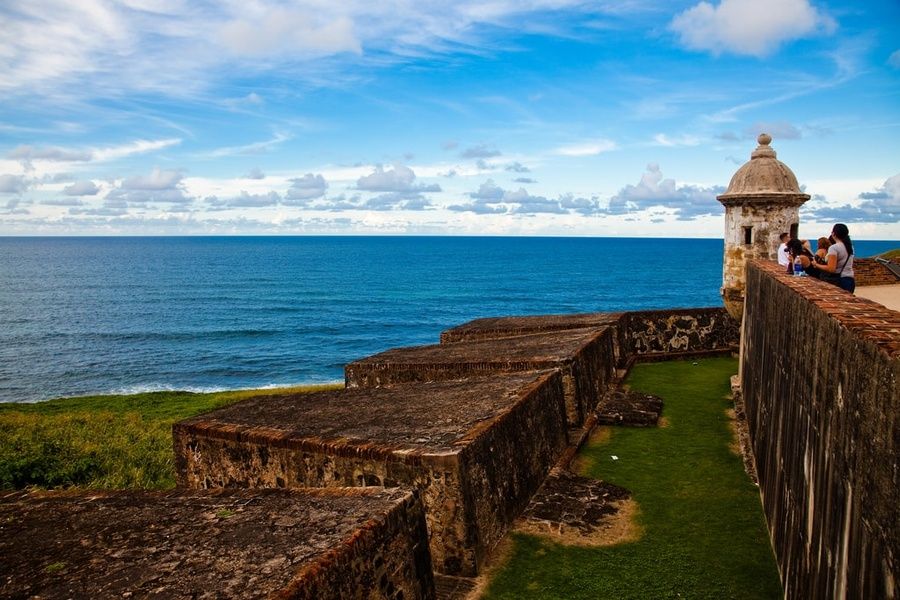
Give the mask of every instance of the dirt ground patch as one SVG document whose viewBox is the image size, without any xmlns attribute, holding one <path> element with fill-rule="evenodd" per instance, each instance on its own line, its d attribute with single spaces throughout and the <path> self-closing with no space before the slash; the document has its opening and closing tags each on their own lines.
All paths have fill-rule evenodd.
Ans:
<svg viewBox="0 0 900 600">
<path fill-rule="evenodd" d="M 559 544 L 573 546 L 607 546 L 640 540 L 642 533 L 636 522 L 636 516 L 639 512 L 638 504 L 632 498 L 610 503 L 615 512 L 605 517 L 592 532 L 584 533 L 578 528 L 563 523 L 547 521 L 527 520 L 521 520 L 515 526 L 514 531 L 545 538 Z"/>
<path fill-rule="evenodd" d="M 579 476 L 566 471 L 559 471 L 550 475 L 516 524 L 515 531 L 549 538 L 558 543 L 569 545 L 595 546 L 616 544 L 638 536 L 632 521 L 637 507 L 628 490 L 603 481 Z"/>
</svg>

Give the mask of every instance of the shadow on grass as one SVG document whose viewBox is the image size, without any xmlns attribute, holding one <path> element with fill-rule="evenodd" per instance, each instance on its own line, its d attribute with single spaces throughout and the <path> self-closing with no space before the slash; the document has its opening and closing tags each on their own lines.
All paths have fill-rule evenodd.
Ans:
<svg viewBox="0 0 900 600">
<path fill-rule="evenodd" d="M 730 450 L 732 436 L 725 410 L 729 409 L 729 377 L 737 371 L 737 362 L 729 358 L 682 361 L 636 365 L 627 382 L 632 389 L 662 396 L 667 427 L 645 429 L 616 428 L 583 449 L 579 460 L 585 474 L 631 489 L 639 508 L 638 525 L 644 535 L 637 541 L 604 548 L 565 547 L 533 536 L 515 535 L 509 561 L 496 572 L 484 598 L 615 598 L 619 599 L 692 598 L 717 598 L 765 599 L 782 597 L 781 586 L 766 531 L 757 489 L 743 471 L 741 459 Z"/>
</svg>

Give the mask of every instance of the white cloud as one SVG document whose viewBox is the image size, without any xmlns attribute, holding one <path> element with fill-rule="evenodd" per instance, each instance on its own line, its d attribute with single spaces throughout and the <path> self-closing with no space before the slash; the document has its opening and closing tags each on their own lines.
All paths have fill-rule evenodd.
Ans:
<svg viewBox="0 0 900 600">
<path fill-rule="evenodd" d="M 157 140 L 139 140 L 116 146 L 80 148 L 66 148 L 54 146 L 46 147 L 39 147 L 28 145 L 22 145 L 15 148 L 7 154 L 7 158 L 18 160 L 29 164 L 33 161 L 68 162 L 109 161 L 154 151 L 179 144 L 182 139 L 176 138 Z"/>
<path fill-rule="evenodd" d="M 220 36 L 226 48 L 238 56 L 258 57 L 289 54 L 296 56 L 298 53 L 317 56 L 347 52 L 362 54 L 362 45 L 355 33 L 353 20 L 346 16 L 327 18 L 319 11 L 312 8 L 305 10 L 271 7 L 255 18 L 236 18 L 221 27 Z"/>
<path fill-rule="evenodd" d="M 70 185 L 64 188 L 64 193 L 69 196 L 91 196 L 96 195 L 99 191 L 99 189 L 93 181 L 86 180 L 84 181 L 77 181 Z"/>
<path fill-rule="evenodd" d="M 263 180 L 266 176 L 259 167 L 255 167 L 249 171 L 243 178 L 249 179 L 256 180 Z"/>
<path fill-rule="evenodd" d="M 85 97 L 107 97 L 123 91 L 154 91 L 177 96 L 196 94 L 215 82 L 224 72 L 250 74 L 271 69 L 320 82 L 335 81 L 318 59 L 342 55 L 355 62 L 364 50 L 374 64 L 389 64 L 415 57 L 440 55 L 464 48 L 472 52 L 486 52 L 498 44 L 490 37 L 498 31 L 539 31 L 546 35 L 569 36 L 572 30 L 593 17 L 619 12 L 616 3 L 586 3 L 581 0 L 531 0 L 527 2 L 468 0 L 449 3 L 424 2 L 410 3 L 404 0 L 325 2 L 314 0 L 286 3 L 275 0 L 217 3 L 170 0 L 164 2 L 84 0 L 75 3 L 64 0 L 28 0 L 3 13 L 3 34 L 0 38 L 0 53 L 7 68 L 0 69 L 0 89 Z M 234 56 L 245 59 L 235 64 Z"/>
<path fill-rule="evenodd" d="M 477 214 L 516 214 L 523 215 L 546 214 L 567 214 L 571 211 L 584 213 L 583 199 L 575 199 L 570 195 L 562 196 L 556 200 L 549 199 L 543 196 L 532 195 L 523 187 L 516 190 L 506 190 L 496 185 L 494 181 L 489 179 L 480 185 L 478 190 L 467 195 L 474 201 L 466 204 L 454 204 L 447 208 L 455 212 L 469 212 Z"/>
<path fill-rule="evenodd" d="M 24 177 L 20 175 L 14 175 L 4 174 L 0 176 L 0 193 L 15 194 L 23 193 L 28 187 Z"/>
<path fill-rule="evenodd" d="M 599 139 L 601 140 L 589 141 L 577 144 L 562 146 L 555 149 L 553 153 L 564 156 L 575 157 L 591 156 L 615 150 L 617 146 L 615 142 L 605 139 Z"/>
<path fill-rule="evenodd" d="M 179 138 L 169 138 L 171 139 L 153 140 L 145 140 L 141 139 L 122 145 L 103 148 L 95 148 L 92 152 L 92 158 L 96 161 L 109 161 L 127 157 L 136 154 L 142 154 L 162 149 L 180 144 L 182 140 Z"/>
<path fill-rule="evenodd" d="M 125 179 L 121 185 L 122 189 L 133 190 L 163 190 L 176 188 L 183 178 L 183 172 L 176 170 L 162 170 L 156 167 L 149 176 L 135 176 Z"/>
<path fill-rule="evenodd" d="M 900 49 L 899 49 L 890 54 L 887 63 L 892 67 L 896 69 L 900 69 Z"/>
<path fill-rule="evenodd" d="M 271 139 L 238 146 L 221 147 L 204 154 L 211 158 L 219 158 L 229 156 L 258 154 L 262 153 L 293 138 L 287 133 L 276 132 Z"/>
<path fill-rule="evenodd" d="M 852 204 L 848 203 L 837 206 L 823 202 L 812 203 L 804 210 L 804 215 L 817 221 L 882 223 L 895 224 L 900 223 L 900 172 L 885 181 L 873 191 L 860 193 L 856 202 Z"/>
<path fill-rule="evenodd" d="M 219 208 L 233 208 L 237 207 L 244 208 L 255 208 L 277 206 L 282 198 L 274 191 L 263 194 L 251 194 L 242 190 L 239 196 L 223 200 L 212 198 L 207 200 L 212 207 Z"/>
<path fill-rule="evenodd" d="M 403 165 L 395 165 L 393 169 L 385 170 L 382 165 L 377 165 L 371 174 L 360 177 L 357 181 L 357 189 L 378 192 L 410 192 L 414 193 L 429 192 L 439 192 L 442 188 L 437 184 L 426 185 L 424 184 L 415 184 L 416 176 L 412 169 Z"/>
<path fill-rule="evenodd" d="M 55 206 L 74 207 L 81 206 L 85 203 L 81 199 L 77 198 L 50 198 L 39 203 L 43 205 Z"/>
<path fill-rule="evenodd" d="M 69 149 L 58 147 L 48 147 L 40 148 L 28 145 L 23 145 L 15 148 L 7 154 L 8 158 L 25 161 L 40 160 L 44 160 L 58 162 L 80 162 L 92 160 L 93 153 L 89 150 L 79 149 Z"/>
<path fill-rule="evenodd" d="M 166 170 L 155 168 L 150 175 L 132 176 L 122 181 L 120 186 L 110 191 L 105 198 L 106 207 L 111 208 L 110 203 L 116 203 L 114 207 L 119 208 L 128 205 L 154 203 L 177 204 L 181 205 L 193 203 L 194 198 L 185 194 L 183 183 L 183 173 L 178 170 Z"/>
<path fill-rule="evenodd" d="M 496 185 L 493 180 L 489 179 L 480 185 L 479 189 L 475 192 L 467 194 L 474 199 L 489 202 L 502 202 L 505 193 L 504 189 Z"/>
<path fill-rule="evenodd" d="M 328 186 L 327 182 L 321 174 L 314 175 L 310 172 L 301 177 L 292 179 L 292 184 L 285 194 L 286 200 L 301 201 L 301 203 L 324 196 Z"/>
<path fill-rule="evenodd" d="M 483 159 L 496 157 L 501 155 L 500 151 L 484 144 L 480 144 L 469 148 L 460 153 L 460 158 L 471 159 Z"/>
<path fill-rule="evenodd" d="M 612 197 L 606 210 L 608 214 L 617 215 L 640 212 L 656 206 L 674 210 L 675 216 L 680 220 L 691 220 L 699 216 L 718 215 L 723 212 L 722 206 L 716 200 L 716 196 L 725 190 L 720 187 L 702 187 L 690 185 L 678 186 L 674 179 L 664 178 L 658 164 L 649 164 L 638 185 L 627 185 Z"/>
<path fill-rule="evenodd" d="M 680 137 L 674 138 L 668 136 L 665 134 L 661 133 L 654 136 L 654 145 L 666 147 L 675 147 L 684 146 L 691 147 L 699 145 L 702 140 L 698 137 L 687 134 L 681 135 Z"/>
<path fill-rule="evenodd" d="M 822 32 L 829 33 L 835 29 L 836 23 L 831 17 L 812 6 L 808 0 L 723 0 L 716 6 L 704 1 L 676 16 L 670 24 L 670 28 L 679 35 L 681 44 L 692 50 L 709 51 L 715 54 L 729 52 L 760 57 L 770 55 L 785 43 Z"/>
</svg>

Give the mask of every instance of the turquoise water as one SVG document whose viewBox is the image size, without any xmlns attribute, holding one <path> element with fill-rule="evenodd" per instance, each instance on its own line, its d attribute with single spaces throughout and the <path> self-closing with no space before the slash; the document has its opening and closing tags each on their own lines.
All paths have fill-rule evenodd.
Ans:
<svg viewBox="0 0 900 600">
<path fill-rule="evenodd" d="M 275 386 L 341 380 L 344 363 L 393 347 L 436 343 L 441 330 L 478 317 L 679 307 L 720 306 L 722 240 L 583 238 L 332 237 L 193 237 L 189 238 L 0 238 L 0 401 L 32 401 L 61 396 L 169 389 L 207 390 Z M 898 246 L 896 242 L 855 242 L 862 256 Z"/>
</svg>

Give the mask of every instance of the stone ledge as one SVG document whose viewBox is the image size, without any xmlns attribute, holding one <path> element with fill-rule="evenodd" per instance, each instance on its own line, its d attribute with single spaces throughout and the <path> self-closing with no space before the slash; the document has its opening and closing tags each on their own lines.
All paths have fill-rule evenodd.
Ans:
<svg viewBox="0 0 900 600">
<path fill-rule="evenodd" d="M 580 426 L 596 404 L 613 374 L 614 335 L 610 328 L 598 329 L 576 329 L 495 339 L 394 349 L 355 361 L 345 366 L 345 379 L 348 388 L 368 388 L 406 383 L 436 381 L 483 375 L 490 373 L 498 374 L 541 369 L 558 369 L 562 372 L 565 389 L 567 419 L 571 426 Z"/>
<path fill-rule="evenodd" d="M 195 488 L 226 487 L 269 487 L 406 486 L 419 490 L 425 507 L 432 558 L 437 572 L 454 575 L 475 575 L 487 551 L 498 542 L 567 445 L 562 377 L 558 371 L 542 371 L 378 388 L 360 388 L 318 393 L 258 397 L 178 423 L 173 429 L 179 485 Z"/>
<path fill-rule="evenodd" d="M 606 395 L 598 406 L 597 411 L 597 425 L 610 425 L 644 427 L 657 426 L 663 407 L 663 402 L 661 398 L 651 395 L 633 391 L 615 390 Z"/>
<path fill-rule="evenodd" d="M 835 320 L 848 330 L 853 332 L 861 338 L 869 341 L 890 357 L 900 357 L 900 312 L 891 310 L 875 302 L 853 295 L 838 287 L 811 277 L 798 277 L 785 273 L 779 265 L 771 261 L 756 260 L 748 263 L 748 269 L 756 269 L 787 287 Z"/>
<path fill-rule="evenodd" d="M 0 581 L 1 597 L 80 598 L 121 597 L 208 597 L 253 598 L 272 596 L 299 598 L 434 598 L 434 590 L 422 504 L 411 491 L 378 489 L 326 490 L 237 490 L 158 492 L 54 492 L 13 493 L 0 497 L 0 555 L 4 566 Z"/>
<path fill-rule="evenodd" d="M 602 328 L 617 324 L 624 313 L 620 312 L 611 313 L 591 313 L 501 317 L 480 318 L 443 331 L 440 336 L 441 344 L 502 338 L 541 333 L 587 328 Z"/>
</svg>

